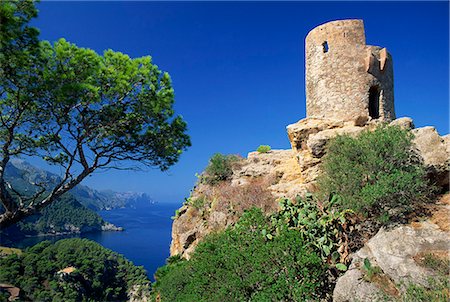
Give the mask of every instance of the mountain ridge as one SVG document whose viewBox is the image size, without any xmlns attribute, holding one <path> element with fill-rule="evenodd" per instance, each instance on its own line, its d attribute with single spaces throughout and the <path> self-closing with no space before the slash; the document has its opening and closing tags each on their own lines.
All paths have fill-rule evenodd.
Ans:
<svg viewBox="0 0 450 302">
<path fill-rule="evenodd" d="M 80 184 L 70 191 L 80 203 L 89 208 L 96 211 L 127 207 L 135 207 L 139 205 L 155 203 L 147 193 L 127 191 L 128 192 L 118 192 L 110 189 L 106 190 L 97 190 L 85 185 Z M 6 177 L 7 181 L 11 182 L 12 186 L 23 192 L 33 194 L 40 188 L 36 184 L 43 184 L 48 191 L 62 178 L 59 175 L 37 167 L 22 159 L 14 159 L 6 166 Z"/>
</svg>

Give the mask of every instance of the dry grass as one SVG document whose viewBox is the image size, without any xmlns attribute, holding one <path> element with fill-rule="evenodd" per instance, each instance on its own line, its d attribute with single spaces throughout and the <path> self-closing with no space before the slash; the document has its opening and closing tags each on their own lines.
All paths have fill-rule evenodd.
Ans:
<svg viewBox="0 0 450 302">
<path fill-rule="evenodd" d="M 429 250 L 431 251 L 422 252 L 414 256 L 413 258 L 419 265 L 435 271 L 443 275 L 450 275 L 450 268 L 449 251 L 445 250 Z"/>
<path fill-rule="evenodd" d="M 428 221 L 432 223 L 437 225 L 442 231 L 449 232 L 450 230 L 450 194 L 448 193 L 436 198 L 435 202 L 422 205 L 415 211 L 411 214 L 410 219 L 410 225 L 414 228 L 419 229 L 423 227 L 423 222 Z"/>
<path fill-rule="evenodd" d="M 238 216 L 248 209 L 255 207 L 261 208 L 266 213 L 270 213 L 277 210 L 278 204 L 275 197 L 271 193 L 269 187 L 273 184 L 274 180 L 272 177 L 260 177 L 249 181 L 248 183 L 241 185 L 232 185 L 231 182 L 222 182 L 214 186 L 210 186 L 206 189 L 202 190 L 202 194 L 206 200 L 211 201 L 211 210 L 227 213 Z"/>
<path fill-rule="evenodd" d="M 361 269 L 363 273 L 363 279 L 374 284 L 386 294 L 392 297 L 398 297 L 400 293 L 396 286 L 395 282 L 387 275 L 383 272 L 379 266 L 373 265 L 368 268 L 364 266 Z"/>
<path fill-rule="evenodd" d="M 384 292 L 390 296 L 395 297 L 399 297 L 400 293 L 395 284 L 393 280 L 383 273 L 382 274 L 376 275 L 372 278 L 372 282 Z"/>
<path fill-rule="evenodd" d="M 450 194 L 447 194 L 442 196 L 439 200 L 437 204 L 437 211 L 433 213 L 433 215 L 431 219 L 431 223 L 432 222 L 439 226 L 440 229 L 444 231 L 450 231 Z"/>
</svg>

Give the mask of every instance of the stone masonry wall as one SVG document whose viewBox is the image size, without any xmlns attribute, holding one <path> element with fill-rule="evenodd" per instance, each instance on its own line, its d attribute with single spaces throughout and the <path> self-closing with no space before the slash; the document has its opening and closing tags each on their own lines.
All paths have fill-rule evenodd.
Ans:
<svg viewBox="0 0 450 302">
<path fill-rule="evenodd" d="M 393 69 L 392 58 L 385 48 L 366 45 L 365 40 L 364 25 L 362 20 L 339 20 L 326 23 L 317 27 L 310 31 L 306 38 L 306 93 L 307 117 L 333 119 L 345 121 L 353 120 L 362 116 L 372 117 L 372 119 L 389 120 L 395 119 L 393 87 Z M 373 104 L 369 105 L 370 99 Z"/>
</svg>

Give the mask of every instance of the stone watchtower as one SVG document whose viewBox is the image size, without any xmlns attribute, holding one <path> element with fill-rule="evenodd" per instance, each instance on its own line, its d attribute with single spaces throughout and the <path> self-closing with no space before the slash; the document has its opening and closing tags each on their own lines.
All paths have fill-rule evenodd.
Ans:
<svg viewBox="0 0 450 302">
<path fill-rule="evenodd" d="M 339 20 L 326 23 L 317 27 L 310 31 L 306 38 L 306 105 L 307 117 L 336 119 L 347 121 L 363 116 L 371 117 L 372 119 L 389 120 L 395 119 L 393 85 L 393 65 L 392 58 L 385 48 L 366 45 L 363 20 Z"/>
</svg>

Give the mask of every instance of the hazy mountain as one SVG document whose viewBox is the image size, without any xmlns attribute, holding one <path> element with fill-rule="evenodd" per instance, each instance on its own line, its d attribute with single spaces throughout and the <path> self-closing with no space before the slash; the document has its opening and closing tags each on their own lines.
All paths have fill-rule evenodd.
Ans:
<svg viewBox="0 0 450 302">
<path fill-rule="evenodd" d="M 149 205 L 154 203 L 148 194 L 139 192 L 118 192 L 111 190 L 96 190 L 84 185 L 78 185 L 70 191 L 75 198 L 81 203 L 89 208 L 96 210 L 107 210 L 115 208 L 128 207 L 133 207 L 145 205 Z M 21 192 L 33 194 L 40 188 L 33 184 L 41 184 L 46 188 L 50 190 L 54 185 L 57 182 L 61 179 L 58 175 L 34 166 L 24 160 L 14 159 L 6 166 L 6 178 L 12 185 L 15 189 Z"/>
</svg>

